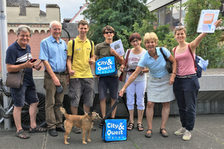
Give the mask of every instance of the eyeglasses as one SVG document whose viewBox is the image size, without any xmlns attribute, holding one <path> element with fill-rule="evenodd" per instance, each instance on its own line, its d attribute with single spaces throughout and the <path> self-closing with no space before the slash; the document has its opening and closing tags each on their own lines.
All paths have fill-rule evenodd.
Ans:
<svg viewBox="0 0 224 149">
<path fill-rule="evenodd" d="M 115 32 L 104 32 L 104 34 L 109 34 L 110 33 L 111 34 Z"/>
<path fill-rule="evenodd" d="M 138 42 L 140 40 L 135 39 L 137 40 L 133 40 L 130 42 L 135 43 L 133 42 Z"/>
<path fill-rule="evenodd" d="M 20 37 L 25 38 L 25 37 L 28 38 L 31 36 L 29 35 L 19 35 Z"/>
</svg>

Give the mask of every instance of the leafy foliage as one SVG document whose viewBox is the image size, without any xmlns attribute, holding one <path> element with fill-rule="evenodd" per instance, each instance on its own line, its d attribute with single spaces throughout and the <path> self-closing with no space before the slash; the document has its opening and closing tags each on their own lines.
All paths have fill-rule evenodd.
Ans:
<svg viewBox="0 0 224 149">
<path fill-rule="evenodd" d="M 171 51 L 177 44 L 172 31 L 170 31 L 169 25 L 158 26 L 155 30 L 153 24 L 156 20 L 155 16 L 150 12 L 145 4 L 147 0 L 115 0 L 111 1 L 105 0 L 89 0 L 90 3 L 87 8 L 84 12 L 85 17 L 90 20 L 91 24 L 90 30 L 88 33 L 89 38 L 90 38 L 96 43 L 104 42 L 104 38 L 102 34 L 102 28 L 107 25 L 111 25 L 115 29 L 116 33 L 114 40 L 121 39 L 125 49 L 131 48 L 128 40 L 131 33 L 139 32 L 143 39 L 145 32 L 150 32 L 154 31 L 158 35 L 159 41 L 159 46 L 164 46 Z M 196 32 L 200 16 L 201 10 L 206 9 L 219 9 L 221 4 L 219 0 L 189 0 L 183 4 L 186 8 L 185 24 L 187 29 L 187 41 L 190 42 L 194 40 L 199 34 Z M 202 41 L 197 49 L 197 54 L 210 61 L 209 67 L 213 68 L 218 67 L 224 67 L 224 58 L 223 46 L 216 44 L 219 42 L 221 35 L 221 31 L 217 31 L 213 34 L 208 34 Z"/>
<path fill-rule="evenodd" d="M 98 43 L 104 41 L 104 38 L 102 34 L 102 28 L 107 25 L 111 25 L 115 30 L 116 31 L 116 35 L 113 40 L 122 39 L 125 48 L 129 48 L 128 39 L 130 34 L 134 32 L 134 27 L 135 27 L 137 23 L 138 25 L 143 27 L 145 26 L 144 22 L 153 22 L 155 19 L 154 15 L 153 15 L 149 12 L 148 8 L 145 4 L 147 0 L 121 0 L 123 1 L 117 0 L 110 1 L 106 0 L 89 0 L 90 4 L 88 5 L 88 9 L 86 9 L 83 13 L 87 19 L 91 20 L 91 25 L 90 30 L 88 36 L 96 43 Z"/>
<path fill-rule="evenodd" d="M 217 0 L 189 0 L 185 3 L 187 14 L 186 12 L 185 22 L 187 30 L 187 41 L 192 41 L 198 36 L 197 29 L 198 24 L 201 12 L 201 10 L 206 9 L 219 9 L 221 5 L 221 2 Z M 211 68 L 218 67 L 224 67 L 222 66 L 224 65 L 219 63 L 224 61 L 223 60 L 224 54 L 218 45 L 221 35 L 221 31 L 217 31 L 213 34 L 208 34 L 202 41 L 196 51 L 198 55 L 199 55 L 206 59 L 209 59 L 209 67 L 213 67 Z"/>
</svg>

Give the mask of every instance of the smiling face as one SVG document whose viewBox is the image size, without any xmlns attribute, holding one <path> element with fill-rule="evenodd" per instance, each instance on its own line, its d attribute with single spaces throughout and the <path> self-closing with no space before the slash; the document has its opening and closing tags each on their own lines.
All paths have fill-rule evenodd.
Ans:
<svg viewBox="0 0 224 149">
<path fill-rule="evenodd" d="M 50 29 L 51 35 L 57 40 L 60 38 L 62 30 L 62 26 L 59 24 L 55 24 L 57 23 L 53 24 L 52 25 Z"/>
<path fill-rule="evenodd" d="M 30 32 L 26 31 L 21 31 L 17 36 L 17 43 L 23 48 L 25 48 L 28 43 L 29 43 L 30 37 Z"/>
<path fill-rule="evenodd" d="M 114 36 L 114 32 L 110 30 L 105 30 L 104 35 L 106 41 L 112 41 Z"/>
<path fill-rule="evenodd" d="M 141 40 L 135 39 L 131 41 L 131 45 L 135 48 L 136 48 L 140 47 L 141 43 Z"/>
<path fill-rule="evenodd" d="M 179 30 L 175 32 L 175 38 L 177 41 L 178 42 L 184 42 L 186 38 L 186 34 L 184 30 Z"/>
<path fill-rule="evenodd" d="M 78 31 L 80 36 L 83 37 L 85 37 L 87 33 L 89 30 L 89 29 L 88 25 L 86 25 L 80 24 L 78 27 Z"/>
<path fill-rule="evenodd" d="M 145 40 L 144 45 L 145 43 L 145 48 L 150 52 L 154 52 L 156 48 L 157 44 L 156 40 L 152 39 L 147 39 L 149 40 Z"/>
</svg>

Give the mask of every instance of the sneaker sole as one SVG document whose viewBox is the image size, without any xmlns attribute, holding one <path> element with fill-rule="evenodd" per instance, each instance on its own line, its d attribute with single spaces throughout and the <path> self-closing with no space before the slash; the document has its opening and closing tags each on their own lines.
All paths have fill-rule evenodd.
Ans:
<svg viewBox="0 0 224 149">
<path fill-rule="evenodd" d="M 180 136 L 184 134 L 185 133 L 173 133 L 177 136 Z"/>
</svg>

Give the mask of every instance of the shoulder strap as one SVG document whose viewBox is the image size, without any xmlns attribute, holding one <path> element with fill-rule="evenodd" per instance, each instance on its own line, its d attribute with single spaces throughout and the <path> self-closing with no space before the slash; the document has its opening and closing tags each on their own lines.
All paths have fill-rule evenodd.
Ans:
<svg viewBox="0 0 224 149">
<path fill-rule="evenodd" d="M 131 49 L 128 49 L 128 51 L 125 61 L 125 65 L 126 69 L 128 66 L 127 66 L 129 54 L 130 54 Z"/>
<path fill-rule="evenodd" d="M 195 59 L 192 52 L 189 44 L 188 43 L 188 48 L 192 57 L 194 64 L 196 72 L 197 71 L 197 67 L 196 64 Z"/>
<path fill-rule="evenodd" d="M 177 46 L 176 46 L 173 51 L 174 56 L 175 58 L 175 54 Z"/>
<path fill-rule="evenodd" d="M 90 59 L 93 55 L 92 51 L 93 52 L 92 48 L 93 50 L 93 43 L 92 42 L 94 41 L 90 40 L 89 39 L 91 46 Z"/>
<path fill-rule="evenodd" d="M 75 39 L 73 39 L 72 42 L 72 54 L 71 63 L 73 63 L 74 51 L 75 43 Z"/>
<path fill-rule="evenodd" d="M 162 54 L 166 62 L 168 60 L 164 53 L 162 49 L 162 47 L 160 47 L 160 51 Z"/>
</svg>

